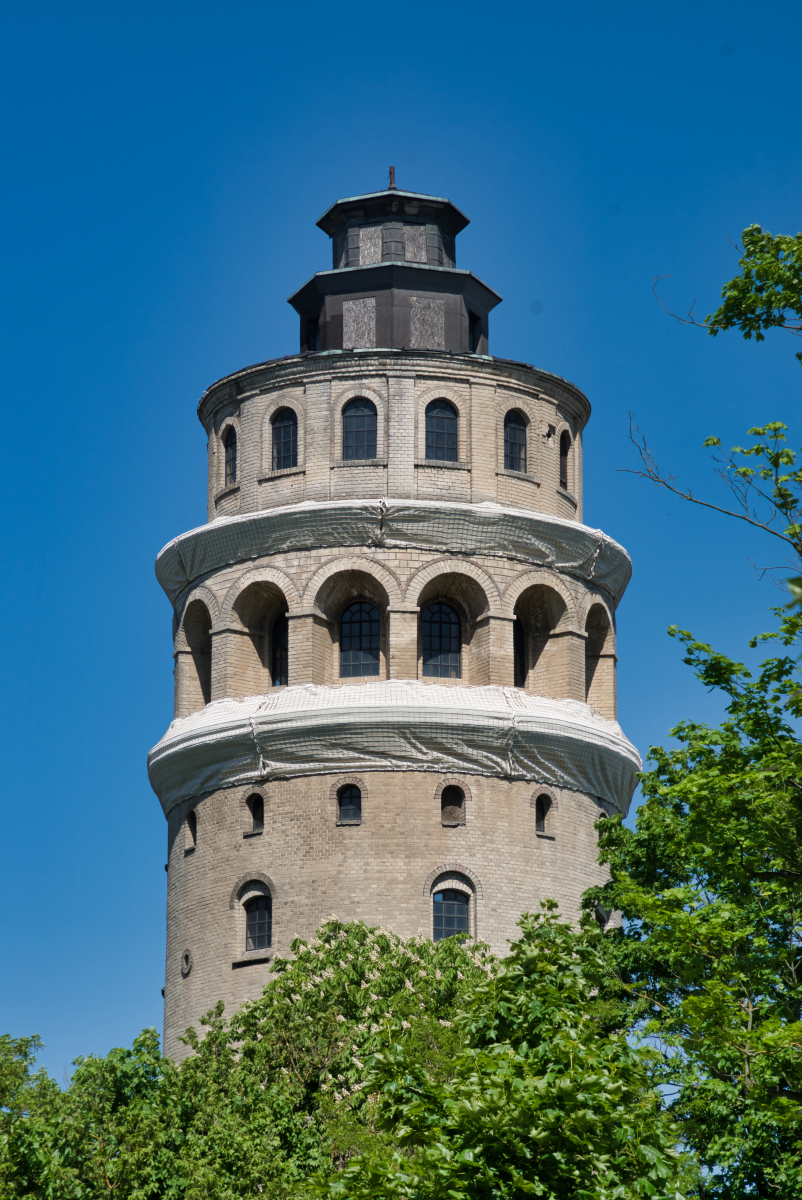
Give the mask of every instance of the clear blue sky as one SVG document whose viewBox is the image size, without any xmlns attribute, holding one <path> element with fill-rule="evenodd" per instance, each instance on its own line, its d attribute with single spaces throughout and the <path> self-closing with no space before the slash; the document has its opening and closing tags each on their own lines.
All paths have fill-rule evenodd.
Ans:
<svg viewBox="0 0 802 1200">
<path fill-rule="evenodd" d="M 304 3 L 27 3 L 5 7 L 2 27 L 4 284 L 2 322 L 4 407 L 2 731 L 4 738 L 1 887 L 0 1031 L 42 1034 L 45 1065 L 59 1076 L 74 1057 L 128 1043 L 144 1025 L 162 1026 L 166 824 L 148 784 L 144 758 L 172 718 L 171 613 L 153 575 L 153 557 L 169 538 L 205 520 L 205 441 L 194 407 L 206 385 L 237 367 L 295 351 L 298 322 L 285 297 L 330 260 L 329 241 L 313 224 L 333 199 L 383 187 L 392 162 L 401 187 L 450 197 L 472 220 L 458 242 L 459 265 L 472 269 L 505 297 L 491 319 L 491 351 L 563 374 L 587 392 L 594 409 L 586 440 L 586 518 L 629 548 L 636 573 L 619 611 L 620 722 L 643 751 L 681 717 L 716 718 L 721 708 L 694 681 L 664 629 L 674 621 L 738 655 L 780 595 L 748 563 L 783 564 L 781 544 L 684 505 L 616 469 L 635 464 L 626 436 L 628 410 L 634 410 L 666 466 L 704 493 L 717 491 L 700 444 L 713 431 L 731 445 L 754 423 L 784 416 L 797 432 L 802 375 L 787 333 L 746 345 L 733 333 L 714 339 L 670 321 L 651 296 L 652 276 L 666 274 L 665 300 L 707 314 L 738 262 L 729 242 L 749 223 L 792 234 L 802 228 L 798 56 L 802 10 L 797 2 L 572 3 Z"/>
</svg>

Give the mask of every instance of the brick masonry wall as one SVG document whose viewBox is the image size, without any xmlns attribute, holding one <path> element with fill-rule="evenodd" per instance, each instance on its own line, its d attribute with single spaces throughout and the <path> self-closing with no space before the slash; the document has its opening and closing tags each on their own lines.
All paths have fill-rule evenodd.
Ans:
<svg viewBox="0 0 802 1200">
<path fill-rule="evenodd" d="M 294 937 L 310 938 L 322 921 L 334 913 L 342 920 L 362 919 L 405 936 L 431 932 L 433 891 L 447 873 L 471 892 L 472 933 L 504 954 L 521 912 L 536 909 L 543 898 L 554 897 L 567 917 L 576 918 L 583 890 L 603 876 L 596 860 L 595 822 L 604 811 L 597 802 L 576 793 L 546 789 L 554 801 L 544 838 L 536 834 L 534 799 L 544 788 L 478 777 L 441 779 L 433 773 L 369 773 L 359 778 L 363 796 L 362 822 L 358 826 L 337 824 L 336 789 L 344 781 L 330 776 L 272 783 L 258 790 L 264 796 L 264 833 L 245 837 L 253 825 L 245 802 L 254 789 L 227 789 L 176 809 L 169 819 L 168 935 L 165 1007 L 165 1050 L 176 1058 L 186 1052 L 176 1038 L 221 998 L 230 1012 L 246 999 L 257 996 L 270 977 L 271 964 L 246 961 L 245 946 L 244 910 L 239 897 L 250 882 L 266 881 L 273 898 L 273 942 L 269 954 L 288 956 Z M 464 826 L 449 827 L 441 824 L 440 793 L 445 782 L 461 784 L 466 794 Z M 196 813 L 197 843 L 187 850 L 186 815 L 191 809 Z M 191 952 L 192 969 L 182 974 L 182 954 Z"/>
</svg>

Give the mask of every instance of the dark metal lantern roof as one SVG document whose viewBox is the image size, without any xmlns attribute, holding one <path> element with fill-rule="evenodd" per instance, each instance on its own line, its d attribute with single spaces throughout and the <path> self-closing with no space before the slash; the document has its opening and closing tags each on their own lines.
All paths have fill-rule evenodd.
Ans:
<svg viewBox="0 0 802 1200">
<path fill-rule="evenodd" d="M 395 189 L 387 189 L 382 191 L 338 200 L 326 211 L 315 224 L 331 237 L 349 220 L 372 221 L 385 216 L 403 220 L 404 216 L 427 220 L 442 226 L 455 236 L 468 225 L 469 220 L 449 199 Z"/>
</svg>

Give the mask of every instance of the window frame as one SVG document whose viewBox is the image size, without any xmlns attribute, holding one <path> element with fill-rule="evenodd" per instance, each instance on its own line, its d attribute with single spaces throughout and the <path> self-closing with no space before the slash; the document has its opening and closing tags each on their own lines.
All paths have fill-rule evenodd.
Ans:
<svg viewBox="0 0 802 1200">
<path fill-rule="evenodd" d="M 423 419 L 424 423 L 423 438 L 424 460 L 426 464 L 441 463 L 457 463 L 461 462 L 460 453 L 460 409 L 450 398 L 443 396 L 433 398 L 426 403 L 423 409 Z M 442 431 L 430 426 L 430 419 L 435 420 L 435 405 L 444 405 L 453 413 L 454 427 L 453 434 L 447 430 Z M 434 440 L 430 443 L 430 434 L 433 439 L 439 436 L 454 439 L 454 446 L 445 445 L 446 454 L 434 454 L 437 446 Z"/>
<path fill-rule="evenodd" d="M 382 662 L 382 614 L 377 604 L 371 599 L 353 599 L 342 611 L 338 620 L 338 633 L 339 649 L 338 662 L 340 679 L 380 678 Z M 344 655 L 354 653 L 372 653 L 374 648 L 371 644 L 366 649 L 360 644 L 356 651 L 349 643 L 348 650 L 344 649 L 345 635 L 344 627 L 346 616 L 357 609 L 370 609 L 375 615 L 377 626 L 375 651 L 376 655 L 375 664 L 370 662 L 371 667 L 375 665 L 375 670 L 344 671 L 344 667 L 358 665 L 354 663 L 344 663 Z M 364 621 L 360 619 L 360 643 L 363 638 L 362 628 Z M 374 634 L 371 627 L 369 637 L 372 643 Z M 349 641 L 355 635 L 348 633 Z M 360 611 L 360 617 L 367 615 Z M 373 618 L 369 619 L 372 628 Z M 354 623 L 349 620 L 349 626 Z M 359 666 L 365 665 L 360 661 Z"/>
<path fill-rule="evenodd" d="M 429 600 L 421 610 L 419 622 L 421 678 L 429 678 L 459 680 L 463 678 L 463 638 L 464 618 L 457 607 L 447 598 Z M 443 664 L 437 664 L 441 669 L 437 671 L 427 668 L 425 656 L 427 652 L 425 642 L 427 636 L 432 637 L 431 632 L 427 635 L 425 628 L 426 615 L 436 608 L 447 609 L 456 617 L 458 632 L 457 636 L 458 648 L 456 652 L 452 649 L 445 652 L 440 648 L 437 652 L 438 656 L 446 653 L 450 656 L 456 654 L 458 659 L 456 675 L 451 673 L 454 664 L 450 663 L 444 666 L 448 673 L 444 673 Z M 448 623 L 454 625 L 453 621 Z"/>
<path fill-rule="evenodd" d="M 340 461 L 352 463 L 357 462 L 369 463 L 378 461 L 379 455 L 379 409 L 374 399 L 364 394 L 350 396 L 342 402 L 339 412 Z M 373 417 L 373 437 L 372 444 L 368 436 L 364 441 L 364 449 L 369 450 L 372 446 L 373 453 L 361 455 L 348 452 L 354 449 L 360 449 L 359 444 L 352 447 L 346 445 L 346 434 L 362 432 L 360 430 L 346 431 L 346 422 L 349 418 L 349 410 L 359 403 L 366 405 L 373 410 L 366 415 Z"/>
<path fill-rule="evenodd" d="M 466 941 L 472 938 L 472 926 L 475 922 L 472 912 L 472 892 L 463 886 L 455 886 L 455 880 L 446 879 L 432 888 L 431 898 L 432 910 L 432 940 L 435 944 L 453 936 L 462 936 Z M 435 923 L 436 915 L 446 916 L 445 912 L 438 914 L 435 906 L 438 902 L 436 896 L 451 893 L 465 898 L 464 903 L 466 927 L 464 930 L 456 930 L 452 933 L 442 932 L 438 938 Z M 453 900 L 442 900 L 440 904 L 453 903 L 458 903 Z M 462 901 L 459 901 L 460 907 L 464 907 Z"/>
<path fill-rule="evenodd" d="M 238 486 L 238 440 L 237 429 L 233 423 L 227 423 L 221 433 L 221 442 L 223 450 L 223 489 L 227 490 Z"/>
<path fill-rule="evenodd" d="M 270 890 L 256 891 L 242 900 L 241 905 L 245 917 L 244 926 L 245 940 L 244 955 L 253 956 L 272 950 L 273 940 L 273 904 Z M 266 942 L 263 946 L 249 945 L 249 938 L 251 934 L 251 925 L 254 924 L 258 926 L 259 922 L 250 922 L 251 912 L 261 911 L 255 906 L 264 901 L 264 909 L 268 914 L 264 922 L 266 928 L 264 933 L 257 933 L 255 937 L 266 937 Z"/>
<path fill-rule="evenodd" d="M 336 792 L 337 820 L 337 825 L 358 825 L 362 823 L 363 801 L 362 788 L 355 782 L 345 782 L 338 787 Z M 343 816 L 343 801 L 345 792 L 356 792 L 358 804 L 349 803 L 348 809 L 358 809 L 358 816 Z M 353 801 L 353 797 L 348 798 Z"/>
<path fill-rule="evenodd" d="M 270 415 L 270 471 L 275 472 L 297 469 L 298 465 L 298 415 L 294 408 L 284 403 Z M 282 465 L 277 465 L 279 460 L 278 447 L 276 440 L 276 432 L 277 424 L 279 429 L 289 427 L 292 431 L 289 454 L 281 453 Z M 279 419 L 286 413 L 291 419 L 278 425 Z M 282 461 L 285 456 L 293 460 L 287 463 Z"/>
<path fill-rule="evenodd" d="M 528 474 L 529 450 L 529 427 L 530 423 L 525 413 L 519 408 L 512 408 L 505 412 L 503 422 L 503 462 L 505 471 L 511 471 L 521 474 Z M 518 465 L 512 465 L 513 457 L 509 449 L 513 445 L 522 446 L 522 457 L 519 453 L 517 460 Z M 508 435 L 508 430 L 513 428 L 522 432 L 522 441 L 514 442 Z"/>
</svg>

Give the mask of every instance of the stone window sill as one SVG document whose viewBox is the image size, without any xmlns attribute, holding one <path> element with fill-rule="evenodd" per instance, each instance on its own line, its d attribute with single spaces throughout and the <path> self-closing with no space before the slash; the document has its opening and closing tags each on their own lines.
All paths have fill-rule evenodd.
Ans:
<svg viewBox="0 0 802 1200">
<path fill-rule="evenodd" d="M 255 830 L 243 832 L 243 839 L 253 838 L 254 837 L 261 836 L 264 832 L 263 829 Z"/>
<path fill-rule="evenodd" d="M 463 819 L 463 821 L 442 821 L 441 823 L 443 828 L 462 828 L 466 827 L 466 823 Z"/>
<path fill-rule="evenodd" d="M 538 839 L 550 841 L 555 841 L 555 837 L 553 835 L 549 835 L 545 833 L 537 832 L 536 835 Z"/>
<path fill-rule="evenodd" d="M 512 470 L 504 468 L 496 471 L 496 475 L 513 478 L 525 481 L 539 487 L 539 480 L 533 475 L 529 473 Z"/>
<path fill-rule="evenodd" d="M 305 475 L 305 467 L 292 467 L 271 471 L 262 476 L 257 479 L 257 483 L 264 483 L 274 479 L 298 475 Z"/>
<path fill-rule="evenodd" d="M 415 468 L 429 468 L 466 471 L 470 472 L 472 468 L 470 463 L 461 461 L 455 462 L 443 460 L 431 459 L 419 459 L 415 461 Z"/>
<path fill-rule="evenodd" d="M 217 504 L 226 497 L 237 494 L 240 490 L 240 484 L 235 484 L 223 489 L 216 494 L 215 499 L 215 504 Z"/>
<path fill-rule="evenodd" d="M 256 951 L 232 961 L 232 970 L 254 964 L 264 964 L 271 960 L 272 954 L 260 951 Z"/>
<path fill-rule="evenodd" d="M 562 486 L 558 486 L 557 491 L 559 495 L 566 499 L 572 504 L 574 508 L 578 508 L 578 502 L 572 493 Z"/>
<path fill-rule="evenodd" d="M 375 458 L 373 459 L 362 459 L 336 460 L 331 463 L 331 469 L 360 467 L 365 468 L 387 468 L 387 458 Z"/>
<path fill-rule="evenodd" d="M 336 820 L 336 826 L 359 826 L 362 824 L 361 820 Z"/>
</svg>

